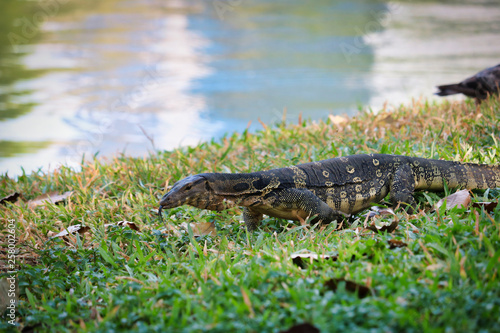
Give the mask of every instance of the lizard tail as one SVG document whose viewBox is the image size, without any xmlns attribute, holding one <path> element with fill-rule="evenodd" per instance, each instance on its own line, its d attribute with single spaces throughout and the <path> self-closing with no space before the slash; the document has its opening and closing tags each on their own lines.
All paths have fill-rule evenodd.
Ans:
<svg viewBox="0 0 500 333">
<path fill-rule="evenodd" d="M 454 169 L 464 168 L 461 170 L 455 170 L 455 177 L 459 174 L 461 179 L 457 179 L 458 183 L 456 187 L 461 187 L 469 189 L 477 189 L 500 188 L 500 166 L 498 165 L 477 164 L 471 163 L 464 164 L 461 164 L 460 167 L 450 169 L 446 174 L 449 176 L 453 173 Z M 453 179 L 446 179 L 447 182 L 451 183 Z"/>
<path fill-rule="evenodd" d="M 466 163 L 438 160 L 423 160 L 418 159 L 419 165 L 413 168 L 416 180 L 416 189 L 442 190 L 445 182 L 449 188 L 483 189 L 492 188 L 500 188 L 500 165 L 494 165 Z"/>
</svg>

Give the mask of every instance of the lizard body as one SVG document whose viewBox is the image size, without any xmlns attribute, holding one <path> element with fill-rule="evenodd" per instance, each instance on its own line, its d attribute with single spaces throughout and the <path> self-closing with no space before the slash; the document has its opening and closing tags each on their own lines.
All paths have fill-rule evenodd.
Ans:
<svg viewBox="0 0 500 333">
<path fill-rule="evenodd" d="M 404 156 L 379 154 L 366 154 L 341 157 L 277 169 L 247 173 L 203 173 L 187 177 L 175 183 L 170 191 L 161 198 L 159 211 L 183 205 L 189 205 L 200 208 L 219 211 L 235 206 L 244 206 L 243 217 L 248 230 L 254 230 L 262 219 L 263 214 L 275 217 L 296 220 L 314 217 L 313 222 L 320 221 L 327 223 L 357 213 L 382 200 L 388 193 L 392 205 L 400 203 L 407 205 L 412 209 L 417 206 L 412 193 L 417 190 L 443 191 L 445 182 L 449 188 L 483 189 L 500 187 L 500 166 L 428 159 Z"/>
</svg>

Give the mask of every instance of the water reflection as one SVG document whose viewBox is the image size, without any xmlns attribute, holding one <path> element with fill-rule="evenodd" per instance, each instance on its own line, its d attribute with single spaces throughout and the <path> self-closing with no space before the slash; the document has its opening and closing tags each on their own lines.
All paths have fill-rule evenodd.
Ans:
<svg viewBox="0 0 500 333">
<path fill-rule="evenodd" d="M 204 64 L 201 50 L 209 42 L 198 33 L 190 30 L 186 11 L 194 10 L 172 0 L 172 10 L 162 2 L 157 2 L 154 7 L 160 11 L 154 11 L 141 1 L 129 2 L 112 1 L 117 7 L 111 12 L 108 7 L 99 8 L 101 13 L 88 8 L 86 12 L 66 16 L 62 13 L 46 24 L 44 39 L 33 45 L 31 54 L 23 57 L 24 66 L 33 70 L 50 68 L 47 74 L 16 84 L 34 92 L 29 96 L 37 103 L 29 115 L 3 121 L 0 136 L 0 150 L 6 142 L 49 141 L 51 145 L 31 146 L 32 150 L 40 147 L 39 153 L 14 159 L 3 159 L 2 170 L 13 170 L 15 163 L 21 161 L 26 169 L 34 169 L 41 161 L 50 162 L 54 168 L 58 162 L 77 165 L 83 154 L 92 155 L 97 151 L 102 155 L 114 154 L 118 151 L 139 155 L 153 149 L 153 138 L 156 148 L 172 148 L 182 144 L 193 144 L 210 138 L 216 134 L 220 127 L 217 121 L 209 123 L 203 114 L 206 107 L 204 97 L 190 92 L 191 82 L 211 73 L 208 67 Z"/>
<path fill-rule="evenodd" d="M 19 80 L 27 80 L 35 77 L 40 74 L 37 70 L 28 70 L 19 60 L 22 56 L 22 52 L 14 52 L 12 42 L 17 36 L 21 35 L 20 27 L 17 26 L 19 22 L 17 20 L 30 14 L 32 9 L 19 1 L 11 0 L 6 0 L 2 2 L 2 13 L 0 21 L 0 61 L 0 121 L 15 118 L 30 112 L 35 103 L 25 100 L 23 102 L 23 97 L 32 93 L 30 89 L 13 89 L 13 85 Z M 5 145 L 0 144 L 0 149 L 2 149 Z"/>
<path fill-rule="evenodd" d="M 192 24 L 194 29 L 202 31 L 214 44 L 205 52 L 211 57 L 214 74 L 195 83 L 195 91 L 202 91 L 206 93 L 209 110 L 216 110 L 218 117 L 239 120 L 243 123 L 260 118 L 267 122 L 280 121 L 285 107 L 290 121 L 296 121 L 300 112 L 310 118 L 318 118 L 332 113 L 352 113 L 357 103 L 362 104 L 368 102 L 370 91 L 365 81 L 373 63 L 372 47 L 367 45 L 358 52 L 346 56 L 343 45 L 352 45 L 358 36 L 357 27 L 362 26 L 371 19 L 372 13 L 386 10 L 385 3 L 378 1 L 315 1 L 314 6 L 298 1 L 242 1 L 232 10 L 223 11 L 213 7 L 206 9 L 211 15 L 193 17 Z"/>
<path fill-rule="evenodd" d="M 450 4 L 422 2 L 399 2 L 391 3 L 388 9 L 385 29 L 369 34 L 364 37 L 366 43 L 374 48 L 375 60 L 370 78 L 373 91 L 369 104 L 378 108 L 386 101 L 396 104 L 408 102 L 409 96 L 416 98 L 422 96 L 433 98 L 432 94 L 436 91 L 435 85 L 459 82 L 481 70 L 500 63 L 500 4 L 496 1 L 484 1 L 480 2 L 463 1 Z M 456 96 L 449 98 L 460 99 L 464 97 Z"/>
<path fill-rule="evenodd" d="M 354 114 L 360 104 L 378 106 L 388 99 L 392 103 L 407 102 L 412 97 L 431 96 L 435 85 L 460 80 L 482 68 L 496 64 L 500 58 L 500 44 L 495 42 L 500 36 L 500 5 L 484 1 L 439 4 L 434 2 L 335 1 L 317 0 L 313 5 L 296 0 L 201 1 L 159 0 L 96 0 L 83 2 L 68 2 L 65 6 L 53 7 L 34 34 L 13 52 L 5 33 L 0 34 L 0 55 L 0 172 L 19 173 L 21 164 L 27 171 L 50 165 L 53 169 L 60 163 L 75 165 L 80 162 L 82 154 L 108 156 L 120 151 L 138 157 L 150 150 L 193 144 L 236 130 L 241 131 L 252 121 L 252 129 L 259 128 L 257 118 L 267 122 L 280 121 L 285 107 L 289 121 L 296 121 L 298 114 L 315 119 L 334 113 Z M 8 11 L 0 11 L 0 32 L 13 31 L 23 35 L 19 18 L 31 18 L 41 10 L 38 2 L 8 0 L 1 5 Z M 60 3 L 54 0 L 43 3 Z"/>
</svg>

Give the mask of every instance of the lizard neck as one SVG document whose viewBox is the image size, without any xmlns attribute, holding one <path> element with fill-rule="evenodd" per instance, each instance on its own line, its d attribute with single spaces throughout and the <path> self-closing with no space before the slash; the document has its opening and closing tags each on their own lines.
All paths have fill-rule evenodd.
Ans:
<svg viewBox="0 0 500 333">
<path fill-rule="evenodd" d="M 208 173 L 203 175 L 208 181 L 211 188 L 216 195 L 235 197 L 262 193 L 270 191 L 278 187 L 280 183 L 278 177 L 272 174 L 268 174 L 265 172 L 254 172 L 252 173 Z"/>
</svg>

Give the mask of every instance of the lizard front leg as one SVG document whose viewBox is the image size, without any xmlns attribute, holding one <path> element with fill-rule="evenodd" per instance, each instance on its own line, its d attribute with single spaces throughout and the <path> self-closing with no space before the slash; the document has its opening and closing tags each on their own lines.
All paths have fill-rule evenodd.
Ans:
<svg viewBox="0 0 500 333">
<path fill-rule="evenodd" d="M 409 213 L 413 212 L 417 205 L 413 195 L 415 188 L 415 182 L 414 178 L 413 173 L 409 164 L 404 164 L 398 168 L 395 172 L 392 182 L 390 184 L 389 195 L 391 203 L 396 206 L 400 203 L 405 206 L 402 208 L 406 208 Z"/>
<path fill-rule="evenodd" d="M 248 230 L 249 231 L 253 231 L 257 228 L 261 221 L 263 217 L 263 214 L 248 207 L 243 208 L 243 219 Z"/>
</svg>

